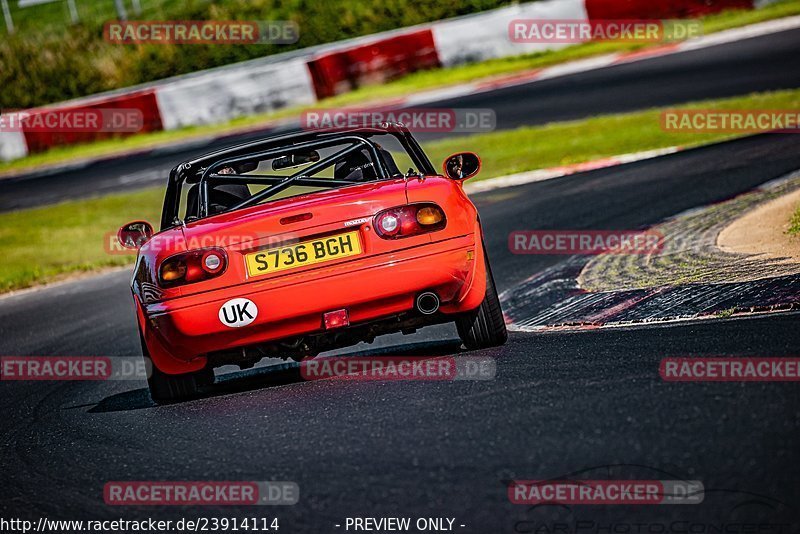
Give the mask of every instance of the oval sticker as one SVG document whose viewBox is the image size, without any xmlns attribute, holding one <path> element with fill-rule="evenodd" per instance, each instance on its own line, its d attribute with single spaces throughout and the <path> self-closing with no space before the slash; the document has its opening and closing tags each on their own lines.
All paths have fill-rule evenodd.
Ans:
<svg viewBox="0 0 800 534">
<path fill-rule="evenodd" d="M 258 309 L 255 303 L 248 299 L 244 298 L 235 298 L 224 303 L 220 309 L 218 315 L 219 319 L 224 325 L 234 328 L 247 326 L 253 322 L 258 314 Z"/>
</svg>

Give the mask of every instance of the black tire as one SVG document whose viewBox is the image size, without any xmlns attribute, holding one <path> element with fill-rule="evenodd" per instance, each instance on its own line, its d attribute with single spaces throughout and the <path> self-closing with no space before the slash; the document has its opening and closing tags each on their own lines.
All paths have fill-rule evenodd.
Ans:
<svg viewBox="0 0 800 534">
<path fill-rule="evenodd" d="M 478 309 L 470 313 L 460 317 L 455 322 L 459 336 L 467 349 L 472 350 L 499 346 L 504 344 L 507 340 L 508 336 L 499 300 L 487 256 L 485 254 L 486 276 L 486 293 L 484 299 Z"/>
<path fill-rule="evenodd" d="M 212 368 L 205 368 L 197 372 L 178 375 L 170 375 L 162 372 L 150 361 L 150 375 L 147 380 L 151 397 L 156 404 L 166 404 L 198 397 L 201 393 L 202 388 L 213 383 L 214 375 Z M 146 360 L 150 359 L 148 350 L 140 333 L 143 356 Z"/>
</svg>

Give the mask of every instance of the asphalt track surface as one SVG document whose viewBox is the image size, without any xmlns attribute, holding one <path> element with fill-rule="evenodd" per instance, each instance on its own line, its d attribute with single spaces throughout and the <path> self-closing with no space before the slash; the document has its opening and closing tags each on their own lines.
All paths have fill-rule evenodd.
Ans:
<svg viewBox="0 0 800 534">
<path fill-rule="evenodd" d="M 495 381 L 411 382 L 301 381 L 290 372 L 267 366 L 224 374 L 208 398 L 169 406 L 153 406 L 143 382 L 3 382 L 0 403 L 4 421 L 0 449 L 0 517 L 70 519 L 240 517 L 279 517 L 282 532 L 342 532 L 346 517 L 455 517 L 456 532 L 552 532 L 557 525 L 567 525 L 567 532 L 643 532 L 684 532 L 690 523 L 704 528 L 748 522 L 773 525 L 759 532 L 790 532 L 800 524 L 800 471 L 797 453 L 800 392 L 795 383 L 667 383 L 658 376 L 659 361 L 666 356 L 797 356 L 800 339 L 797 313 L 577 332 L 512 333 L 506 346 L 467 354 L 495 358 L 497 370 Z M 553 228 L 628 229 L 646 226 L 688 209 L 720 201 L 800 168 L 800 135 L 762 135 L 627 165 L 476 195 L 498 285 L 504 290 L 564 257 L 511 255 L 506 238 L 512 230 Z M 117 272 L 0 299 L 0 353 L 6 355 L 133 355 L 139 353 L 127 272 Z M 702 504 L 662 506 L 528 506 L 510 504 L 504 484 L 511 479 L 544 479 L 578 474 L 585 479 L 700 479 L 706 488 Z M 104 482 L 118 480 L 285 480 L 300 484 L 300 503 L 290 507 L 108 507 L 101 498 Z M 446 325 L 407 336 L 389 336 L 350 351 L 423 356 L 460 353 L 454 330 Z"/>
<path fill-rule="evenodd" d="M 492 108 L 496 113 L 498 130 L 587 117 L 600 114 L 630 111 L 705 99 L 729 97 L 753 92 L 800 87 L 800 69 L 795 68 L 800 47 L 800 29 L 783 32 L 673 55 L 663 56 L 572 75 L 514 86 L 469 96 L 432 103 L 426 107 L 445 108 Z M 170 169 L 178 163 L 211 149 L 247 141 L 263 136 L 265 132 L 253 132 L 219 140 L 191 144 L 182 148 L 157 149 L 149 153 L 90 164 L 79 169 L 49 173 L 38 173 L 0 180 L 0 212 L 56 202 L 61 200 L 164 184 Z M 421 139 L 433 139 L 436 135 L 426 134 Z"/>
</svg>

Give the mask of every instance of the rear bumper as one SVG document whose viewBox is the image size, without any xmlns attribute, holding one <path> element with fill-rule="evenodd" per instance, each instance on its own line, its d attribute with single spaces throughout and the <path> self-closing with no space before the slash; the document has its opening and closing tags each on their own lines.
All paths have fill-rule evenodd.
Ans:
<svg viewBox="0 0 800 534">
<path fill-rule="evenodd" d="M 412 310 L 416 295 L 425 290 L 436 291 L 442 302 L 441 312 L 445 314 L 462 313 L 476 308 L 482 300 L 485 290 L 484 253 L 474 234 L 381 255 L 364 258 L 309 272 L 261 281 L 254 280 L 246 284 L 184 297 L 145 306 L 141 311 L 140 322 L 151 358 L 157 367 L 167 373 L 183 373 L 200 369 L 206 365 L 205 354 L 266 343 L 324 331 L 321 316 L 326 312 L 343 308 L 348 310 L 351 324 L 374 321 Z M 250 299 L 258 307 L 258 314 L 252 323 L 245 327 L 230 328 L 219 320 L 219 309 L 231 299 L 240 297 Z"/>
</svg>

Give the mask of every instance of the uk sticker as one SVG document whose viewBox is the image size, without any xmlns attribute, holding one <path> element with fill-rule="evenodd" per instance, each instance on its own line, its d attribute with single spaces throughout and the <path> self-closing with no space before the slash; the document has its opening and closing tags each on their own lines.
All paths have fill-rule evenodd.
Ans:
<svg viewBox="0 0 800 534">
<path fill-rule="evenodd" d="M 258 315 L 258 309 L 255 303 L 248 299 L 244 298 L 235 298 L 224 303 L 220 309 L 218 315 L 220 321 L 225 325 L 232 328 L 244 327 L 252 323 Z"/>
</svg>

